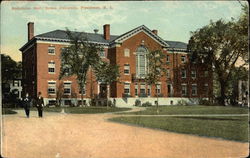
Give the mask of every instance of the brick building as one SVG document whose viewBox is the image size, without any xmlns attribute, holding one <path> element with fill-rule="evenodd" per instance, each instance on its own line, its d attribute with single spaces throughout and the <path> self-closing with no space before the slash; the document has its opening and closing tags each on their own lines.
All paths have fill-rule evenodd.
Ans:
<svg viewBox="0 0 250 158">
<path fill-rule="evenodd" d="M 84 33 L 90 42 L 96 43 L 103 47 L 104 51 L 100 52 L 100 57 L 111 62 L 119 65 L 121 74 L 119 82 L 113 83 L 110 87 L 110 94 L 111 98 L 116 98 L 116 105 L 121 106 L 134 105 L 136 98 L 144 102 L 148 101 L 155 104 L 155 98 L 157 92 L 159 97 L 159 105 L 169 105 L 176 104 L 178 100 L 184 99 L 190 102 L 197 100 L 199 98 L 210 98 L 212 94 L 212 72 L 208 71 L 206 63 L 195 63 L 190 60 L 190 56 L 187 50 L 187 44 L 181 42 L 164 40 L 158 34 L 158 30 L 151 30 L 143 25 L 117 36 L 110 33 L 110 25 L 107 24 L 103 26 L 103 34 L 99 34 L 97 30 L 93 33 Z M 24 92 L 28 92 L 34 96 L 40 91 L 43 95 L 47 104 L 55 102 L 56 99 L 61 99 L 63 105 L 74 104 L 78 104 L 80 100 L 80 94 L 77 83 L 74 76 L 59 80 L 60 64 L 60 55 L 61 49 L 69 44 L 69 40 L 64 30 L 57 30 L 34 36 L 34 23 L 29 22 L 28 25 L 28 42 L 19 50 L 22 52 L 23 72 L 23 88 Z M 167 56 L 164 60 L 167 71 L 166 76 L 162 77 L 156 86 L 152 86 L 147 85 L 144 79 L 146 74 L 147 65 L 146 54 L 154 50 L 161 50 Z M 93 71 L 89 70 L 87 77 L 84 99 L 87 105 L 91 97 L 101 101 L 106 95 L 107 89 L 106 85 L 95 81 L 95 76 Z"/>
</svg>

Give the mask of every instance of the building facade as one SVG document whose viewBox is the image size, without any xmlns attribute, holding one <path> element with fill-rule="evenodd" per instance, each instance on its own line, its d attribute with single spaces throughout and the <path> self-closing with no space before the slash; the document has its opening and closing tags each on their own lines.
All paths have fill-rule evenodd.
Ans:
<svg viewBox="0 0 250 158">
<path fill-rule="evenodd" d="M 187 44 L 180 42 L 163 40 L 158 34 L 158 30 L 151 30 L 143 25 L 138 27 L 118 36 L 110 35 L 110 24 L 103 25 L 103 34 L 99 34 L 96 29 L 94 33 L 84 33 L 89 42 L 97 43 L 105 49 L 99 53 L 101 58 L 115 64 L 120 65 L 120 75 L 119 82 L 115 82 L 110 85 L 110 97 L 116 99 L 116 106 L 130 106 L 134 105 L 136 99 L 140 99 L 142 103 L 148 101 L 155 105 L 156 93 L 159 97 L 159 105 L 174 105 L 180 100 L 185 100 L 193 103 L 201 98 L 210 98 L 212 95 L 212 73 L 208 68 L 208 64 L 203 62 L 198 63 L 191 61 L 190 53 L 187 50 Z M 57 30 L 34 36 L 34 23 L 29 22 L 28 25 L 28 42 L 21 48 L 23 65 L 23 88 L 24 92 L 28 92 L 35 97 L 41 91 L 47 104 L 53 104 L 57 100 L 61 100 L 63 105 L 67 105 L 72 104 L 77 105 L 80 101 L 80 93 L 75 76 L 64 78 L 59 81 L 60 67 L 61 62 L 60 57 L 61 49 L 69 45 L 69 40 L 65 30 Z M 166 73 L 155 86 L 146 85 L 145 78 L 147 71 L 147 61 L 146 54 L 154 50 L 161 50 L 165 56 L 164 60 L 167 71 Z M 101 83 L 96 81 L 94 72 L 90 69 L 87 76 L 87 81 L 84 92 L 84 103 L 88 104 L 91 98 L 94 98 L 101 103 L 107 96 L 107 85 Z M 72 32 L 77 34 L 80 32 Z"/>
</svg>

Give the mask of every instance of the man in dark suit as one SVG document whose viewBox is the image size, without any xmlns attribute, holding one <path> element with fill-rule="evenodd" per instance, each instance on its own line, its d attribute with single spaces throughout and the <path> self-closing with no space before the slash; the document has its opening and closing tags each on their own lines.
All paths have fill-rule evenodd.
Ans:
<svg viewBox="0 0 250 158">
<path fill-rule="evenodd" d="M 40 93 L 39 91 L 38 96 L 36 100 L 36 103 L 38 111 L 38 115 L 39 117 L 43 117 L 43 111 L 44 103 L 43 98 L 41 94 L 41 91 Z"/>
<path fill-rule="evenodd" d="M 27 118 L 29 118 L 30 109 L 31 103 L 31 99 L 28 93 L 26 93 L 26 94 L 22 101 L 23 101 L 23 105 Z"/>
</svg>

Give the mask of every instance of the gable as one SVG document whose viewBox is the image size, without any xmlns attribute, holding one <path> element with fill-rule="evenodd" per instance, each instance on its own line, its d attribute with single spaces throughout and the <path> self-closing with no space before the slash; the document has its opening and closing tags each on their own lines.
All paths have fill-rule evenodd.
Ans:
<svg viewBox="0 0 250 158">
<path fill-rule="evenodd" d="M 142 32 L 149 36 L 151 38 L 162 46 L 166 48 L 170 46 L 162 39 L 162 38 L 157 35 L 154 34 L 151 30 L 146 27 L 147 26 L 141 25 L 143 26 L 140 26 L 130 31 L 125 33 L 118 37 L 113 41 L 112 40 L 111 44 L 120 43 L 121 43 L 130 38 Z"/>
</svg>

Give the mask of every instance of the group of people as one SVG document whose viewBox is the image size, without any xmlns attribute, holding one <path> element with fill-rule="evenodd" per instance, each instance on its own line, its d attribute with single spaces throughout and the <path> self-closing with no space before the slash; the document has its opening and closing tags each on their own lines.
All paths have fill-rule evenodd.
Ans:
<svg viewBox="0 0 250 158">
<path fill-rule="evenodd" d="M 28 119 L 29 117 L 31 105 L 32 104 L 36 106 L 38 111 L 38 115 L 40 118 L 43 117 L 43 111 L 44 103 L 43 98 L 41 92 L 39 92 L 38 95 L 38 97 L 33 100 L 32 99 L 29 95 L 29 93 L 26 93 L 25 97 L 22 99 L 23 105 L 24 111 L 25 109 L 25 113 L 27 117 Z"/>
</svg>

